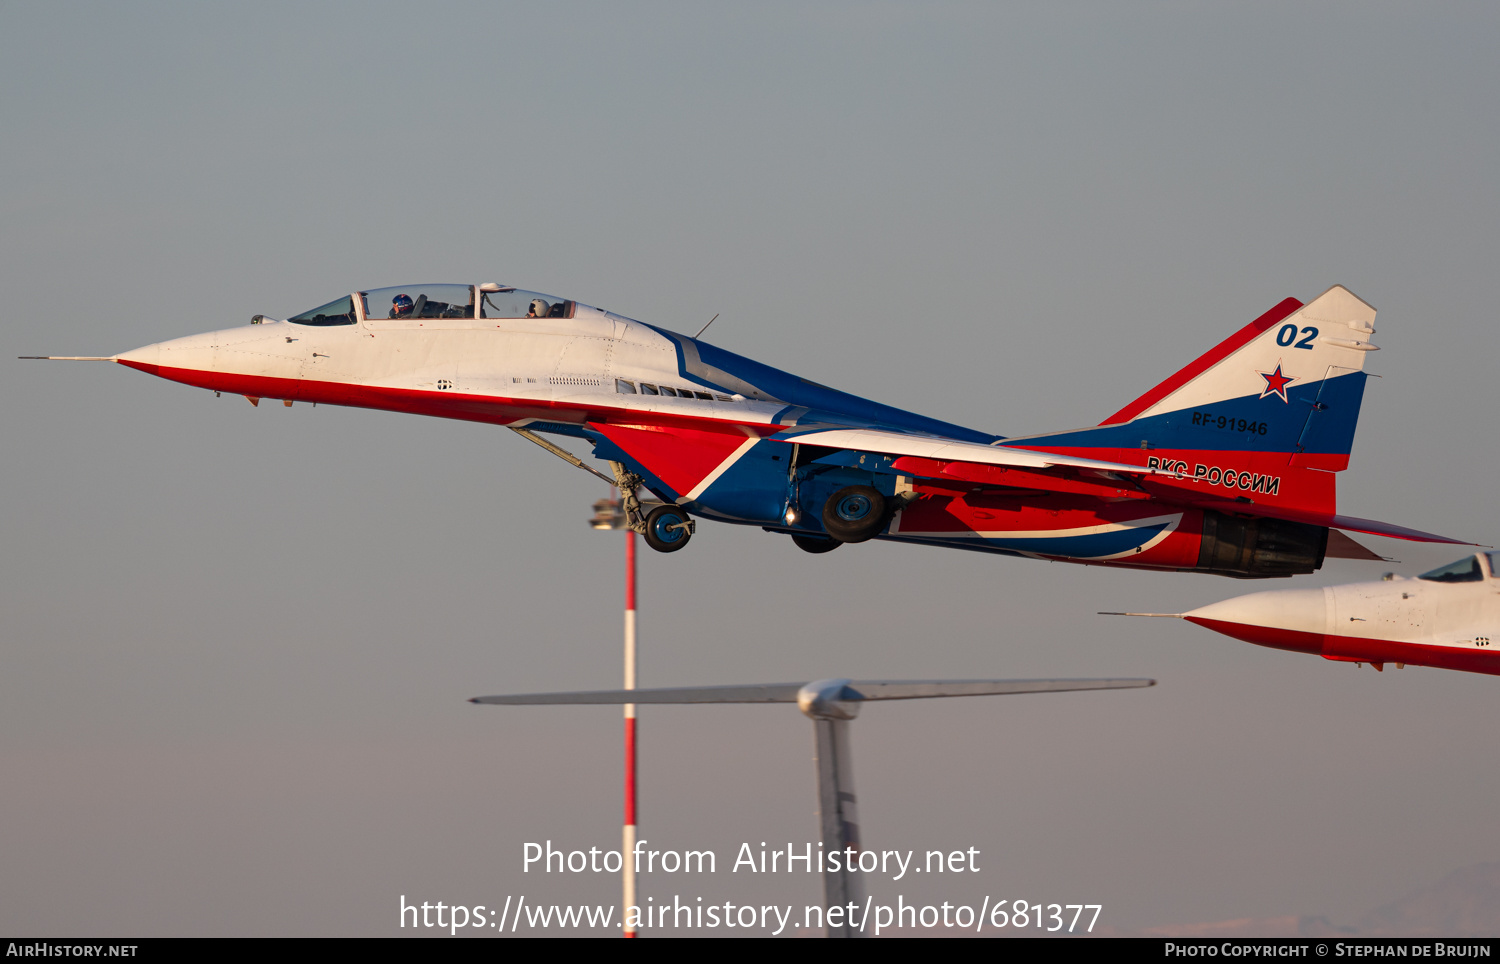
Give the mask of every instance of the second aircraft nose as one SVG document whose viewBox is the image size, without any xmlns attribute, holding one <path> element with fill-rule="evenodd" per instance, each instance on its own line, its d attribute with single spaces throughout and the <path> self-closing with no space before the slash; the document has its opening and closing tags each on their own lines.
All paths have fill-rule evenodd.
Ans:
<svg viewBox="0 0 1500 964">
<path fill-rule="evenodd" d="M 1324 638 L 1329 631 L 1329 601 L 1324 588 L 1271 591 L 1249 594 L 1199 608 L 1183 614 L 1185 619 L 1229 636 L 1268 647 L 1317 654 L 1322 653 Z"/>
<path fill-rule="evenodd" d="M 114 356 L 114 361 L 151 374 L 156 374 L 159 368 L 160 344 L 152 344 L 143 347 L 120 353 Z"/>
<path fill-rule="evenodd" d="M 114 356 L 116 362 L 149 374 L 190 384 L 201 384 L 203 376 L 216 372 L 216 350 L 219 332 L 209 332 L 170 340 L 137 348 Z"/>
</svg>

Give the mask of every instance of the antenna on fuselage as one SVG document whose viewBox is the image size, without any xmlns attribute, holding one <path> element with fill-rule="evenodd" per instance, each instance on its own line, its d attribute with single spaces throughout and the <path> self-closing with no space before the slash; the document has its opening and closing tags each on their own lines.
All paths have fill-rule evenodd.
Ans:
<svg viewBox="0 0 1500 964">
<path fill-rule="evenodd" d="M 717 312 L 703 327 L 694 337 L 695 340 L 703 334 L 719 315 Z"/>
</svg>

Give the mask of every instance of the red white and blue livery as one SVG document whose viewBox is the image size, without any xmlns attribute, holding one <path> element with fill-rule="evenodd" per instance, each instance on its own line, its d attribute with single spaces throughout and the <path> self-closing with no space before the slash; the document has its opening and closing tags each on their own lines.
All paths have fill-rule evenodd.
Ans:
<svg viewBox="0 0 1500 964">
<path fill-rule="evenodd" d="M 1477 553 L 1411 579 L 1390 574 L 1380 581 L 1307 589 L 1278 590 L 1244 595 L 1179 614 L 1118 613 L 1109 615 L 1172 616 L 1260 646 L 1322 656 L 1328 660 L 1370 665 L 1381 671 L 1386 664 L 1426 666 L 1500 676 L 1500 553 Z"/>
<path fill-rule="evenodd" d="M 261 398 L 362 407 L 484 422 L 512 428 L 541 443 L 548 434 L 584 441 L 624 487 L 631 522 L 658 551 L 685 546 L 698 518 L 751 525 L 787 535 L 813 553 L 877 538 L 1062 561 L 1260 577 L 1312 572 L 1329 556 L 1362 552 L 1336 529 L 1431 541 L 1454 540 L 1337 513 L 1334 480 L 1348 465 L 1365 382 L 1376 311 L 1343 287 L 1333 287 L 1306 305 L 1288 298 L 1095 427 L 1009 438 L 928 418 L 845 393 L 670 331 L 562 298 L 492 283 L 475 285 L 414 285 L 356 292 L 299 315 L 167 341 L 103 359 L 200 388 Z M 662 502 L 648 511 L 633 498 L 640 486 Z"/>
</svg>

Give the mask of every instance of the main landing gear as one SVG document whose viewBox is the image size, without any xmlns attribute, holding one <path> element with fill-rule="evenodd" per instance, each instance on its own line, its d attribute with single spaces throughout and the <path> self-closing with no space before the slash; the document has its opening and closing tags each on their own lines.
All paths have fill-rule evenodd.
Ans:
<svg viewBox="0 0 1500 964">
<path fill-rule="evenodd" d="M 842 543 L 835 539 L 801 534 L 792 534 L 791 538 L 795 545 L 806 552 L 817 554 L 829 552 L 839 547 Z"/>
<path fill-rule="evenodd" d="M 826 536 L 809 533 L 791 533 L 794 543 L 803 550 L 812 553 L 830 552 L 841 544 L 865 542 L 879 534 L 891 520 L 895 513 L 915 499 L 915 494 L 908 492 L 899 493 L 893 498 L 887 497 L 869 485 L 850 485 L 837 490 L 824 503 L 821 519 Z"/>
<path fill-rule="evenodd" d="M 827 499 L 822 512 L 822 522 L 825 529 L 834 540 L 845 543 L 857 543 L 869 540 L 883 528 L 887 521 L 887 499 L 878 491 L 871 486 L 855 485 L 840 489 Z"/>
</svg>

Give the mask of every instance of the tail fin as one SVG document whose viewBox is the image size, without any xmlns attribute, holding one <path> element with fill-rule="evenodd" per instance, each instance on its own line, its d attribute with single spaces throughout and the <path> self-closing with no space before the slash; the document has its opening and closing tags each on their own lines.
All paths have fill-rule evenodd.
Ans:
<svg viewBox="0 0 1500 964">
<path fill-rule="evenodd" d="M 1342 286 L 1335 286 L 1304 307 L 1290 297 L 1101 423 L 1101 427 L 1133 422 L 1153 447 L 1286 452 L 1292 464 L 1332 471 L 1347 469 L 1366 376 L 1363 370 L 1366 355 L 1377 347 L 1370 343 L 1376 311 Z"/>
<path fill-rule="evenodd" d="M 1290 297 L 1095 427 L 1041 437 L 1006 441 L 1013 445 L 1175 467 L 1191 480 L 1219 484 L 1220 479 L 1266 478 L 1251 494 L 1255 499 L 1333 512 L 1333 473 L 1347 468 L 1367 374 L 1363 370 L 1374 328 L 1375 310 L 1342 286 L 1334 286 L 1306 306 Z"/>
</svg>

